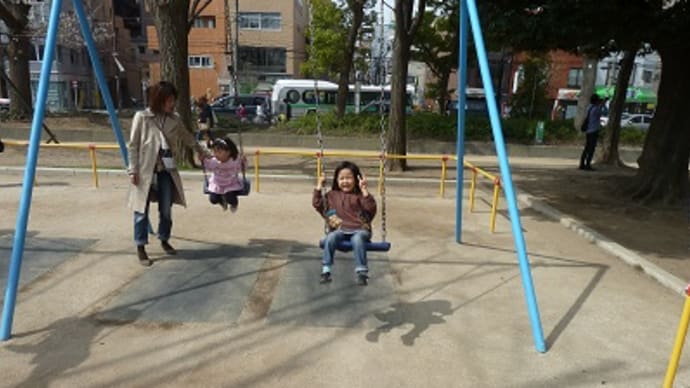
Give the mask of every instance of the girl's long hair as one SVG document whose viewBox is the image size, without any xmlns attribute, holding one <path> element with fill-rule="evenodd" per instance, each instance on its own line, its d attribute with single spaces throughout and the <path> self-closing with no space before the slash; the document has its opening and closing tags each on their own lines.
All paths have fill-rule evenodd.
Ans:
<svg viewBox="0 0 690 388">
<path fill-rule="evenodd" d="M 208 146 L 213 149 L 220 149 L 224 150 L 229 151 L 231 160 L 234 160 L 238 157 L 239 153 L 238 149 L 236 145 L 230 138 L 226 137 L 220 137 L 213 140 L 209 141 Z"/>
<path fill-rule="evenodd" d="M 359 178 L 361 174 L 359 167 L 355 164 L 351 162 L 347 161 L 343 161 L 336 166 L 334 173 L 333 181 L 331 190 L 340 191 L 338 184 L 338 177 L 341 170 L 345 169 L 349 169 L 353 173 L 355 182 L 352 192 L 356 194 L 362 194 L 359 185 Z"/>
</svg>

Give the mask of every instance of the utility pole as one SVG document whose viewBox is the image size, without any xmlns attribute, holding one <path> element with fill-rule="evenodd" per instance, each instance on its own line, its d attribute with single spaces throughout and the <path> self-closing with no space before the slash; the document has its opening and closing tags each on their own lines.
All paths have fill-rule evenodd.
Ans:
<svg viewBox="0 0 690 388">
<path fill-rule="evenodd" d="M 235 0 L 235 8 L 234 23 L 235 31 L 233 43 L 233 75 L 232 73 L 233 81 L 233 86 L 234 90 L 235 100 L 236 101 L 239 94 L 238 85 L 238 74 L 239 70 L 238 65 L 238 57 L 239 51 L 238 47 L 239 29 L 240 16 L 239 15 L 239 0 Z"/>
<path fill-rule="evenodd" d="M 227 88 L 228 96 L 230 93 L 230 88 L 234 85 L 232 81 L 233 76 L 234 72 L 234 68 L 232 64 L 233 49 L 232 38 L 232 26 L 231 22 L 229 1 L 225 0 L 224 3 L 225 36 L 225 60 L 227 73 L 227 77 L 228 81 Z"/>
</svg>

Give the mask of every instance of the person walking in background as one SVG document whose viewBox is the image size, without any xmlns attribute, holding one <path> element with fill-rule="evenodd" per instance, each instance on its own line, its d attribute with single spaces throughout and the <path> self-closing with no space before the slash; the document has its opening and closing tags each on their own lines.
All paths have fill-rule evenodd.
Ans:
<svg viewBox="0 0 690 388">
<path fill-rule="evenodd" d="M 247 111 L 246 107 L 244 103 L 240 103 L 238 110 L 238 116 L 240 120 L 240 122 L 245 123 L 247 120 Z"/>
<path fill-rule="evenodd" d="M 137 112 L 133 118 L 128 148 L 129 164 L 127 169 L 131 184 L 129 191 L 129 206 L 134 212 L 134 239 L 137 249 L 138 260 L 141 265 L 148 266 L 153 265 L 144 247 L 148 244 L 149 226 L 148 207 L 151 201 L 158 202 L 159 217 L 158 234 L 163 250 L 168 254 L 173 255 L 177 252 L 169 243 L 172 226 L 172 203 L 186 206 L 181 178 L 175 164 L 173 145 L 180 143 L 199 152 L 201 160 L 207 158 L 208 154 L 194 139 L 193 135 L 185 129 L 179 117 L 174 111 L 177 90 L 170 82 L 162 81 L 149 88 L 149 105 L 146 110 Z"/>
<path fill-rule="evenodd" d="M 586 136 L 586 141 L 580 160 L 579 169 L 584 170 L 591 171 L 595 170 L 591 166 L 591 164 L 595 151 L 600 130 L 600 121 L 602 113 L 602 100 L 597 94 L 593 94 L 590 99 L 590 103 L 588 107 L 585 119 L 582 125 L 582 129 Z"/>
<path fill-rule="evenodd" d="M 199 131 L 197 135 L 197 141 L 207 140 L 211 140 L 211 129 L 215 127 L 214 117 L 212 109 L 208 102 L 208 100 L 205 96 L 201 96 L 197 102 L 197 106 L 199 111 L 198 116 L 198 125 Z"/>
</svg>

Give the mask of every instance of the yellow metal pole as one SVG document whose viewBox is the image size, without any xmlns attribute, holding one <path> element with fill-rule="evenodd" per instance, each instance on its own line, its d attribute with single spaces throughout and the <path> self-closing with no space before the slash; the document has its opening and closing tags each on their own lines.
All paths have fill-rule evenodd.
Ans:
<svg viewBox="0 0 690 388">
<path fill-rule="evenodd" d="M 385 164 L 384 161 L 384 156 L 382 153 L 379 158 L 379 167 L 378 188 L 378 195 L 382 195 L 383 189 L 383 180 Z"/>
<path fill-rule="evenodd" d="M 469 197 L 470 207 L 470 212 L 474 212 L 475 196 L 477 180 L 477 176 L 478 174 L 476 168 L 472 167 L 472 177 Z"/>
<path fill-rule="evenodd" d="M 258 192 L 260 191 L 259 164 L 260 151 L 256 149 L 254 159 L 254 165 L 255 185 L 255 191 Z"/>
<path fill-rule="evenodd" d="M 678 328 L 672 353 L 668 366 L 663 386 L 665 388 L 672 388 L 682 350 L 686 336 L 690 319 L 690 284 L 686 288 L 686 297 L 680 323 Z"/>
<path fill-rule="evenodd" d="M 490 223 L 490 230 L 492 234 L 495 230 L 496 217 L 498 201 L 499 196 L 500 182 L 499 178 L 495 178 L 494 183 L 494 188 L 492 205 Z"/>
<path fill-rule="evenodd" d="M 96 149 L 94 145 L 90 144 L 88 147 L 91 159 L 92 171 L 92 176 L 94 185 L 97 189 L 99 187 L 99 183 L 97 170 L 96 153 Z"/>
<path fill-rule="evenodd" d="M 441 159 L 442 163 L 441 177 L 440 186 L 440 190 L 439 194 L 441 198 L 443 198 L 445 193 L 445 183 L 447 175 L 447 162 L 448 158 L 445 154 Z M 458 191 L 461 186 L 458 185 Z"/>
</svg>

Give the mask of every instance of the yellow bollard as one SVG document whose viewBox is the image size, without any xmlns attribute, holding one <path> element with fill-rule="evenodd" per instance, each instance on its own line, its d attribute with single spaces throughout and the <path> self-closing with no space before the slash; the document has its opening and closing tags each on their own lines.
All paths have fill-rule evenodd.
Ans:
<svg viewBox="0 0 690 388">
<path fill-rule="evenodd" d="M 500 183 L 500 178 L 494 178 L 494 188 L 492 205 L 490 223 L 490 230 L 492 234 L 495 230 L 495 228 L 497 209 L 499 195 Z"/>
<path fill-rule="evenodd" d="M 259 193 L 260 189 L 259 166 L 259 159 L 260 151 L 256 149 L 254 158 L 254 162 L 255 188 L 255 192 Z"/>
<path fill-rule="evenodd" d="M 664 381 L 663 388 L 672 388 L 685 339 L 687 332 L 690 319 L 690 285 L 688 285 L 685 290 L 686 296 L 683 311 L 677 332 L 671 357 L 668 366 Z"/>
<path fill-rule="evenodd" d="M 97 171 L 96 153 L 96 149 L 94 145 L 93 144 L 89 144 L 88 148 L 90 153 L 92 169 L 92 176 L 94 185 L 97 189 L 99 187 L 99 183 Z"/>
<path fill-rule="evenodd" d="M 475 196 L 476 189 L 477 183 L 477 176 L 478 174 L 476 168 L 472 167 L 472 177 L 470 191 L 469 197 L 470 207 L 470 212 L 474 212 Z"/>
<path fill-rule="evenodd" d="M 445 183 L 447 175 L 447 164 L 448 156 L 444 155 L 441 160 L 442 162 L 441 180 L 440 183 L 440 190 L 439 194 L 441 198 L 443 198 L 445 193 Z M 458 186 L 458 190 L 459 188 L 461 186 Z"/>
<path fill-rule="evenodd" d="M 379 159 L 379 167 L 378 188 L 378 196 L 382 195 L 383 189 L 384 170 L 385 166 L 384 158 L 384 154 L 380 154 Z"/>
</svg>

